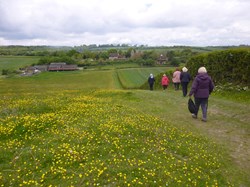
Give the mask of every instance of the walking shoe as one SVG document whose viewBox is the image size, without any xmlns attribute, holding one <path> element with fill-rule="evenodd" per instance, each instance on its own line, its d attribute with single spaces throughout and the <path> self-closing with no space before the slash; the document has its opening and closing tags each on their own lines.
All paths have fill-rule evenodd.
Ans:
<svg viewBox="0 0 250 187">
<path fill-rule="evenodd" d="M 207 122 L 207 119 L 203 118 L 202 119 L 203 122 Z"/>
<path fill-rule="evenodd" d="M 197 116 L 194 114 L 192 114 L 192 117 L 196 119 L 197 119 Z"/>
</svg>

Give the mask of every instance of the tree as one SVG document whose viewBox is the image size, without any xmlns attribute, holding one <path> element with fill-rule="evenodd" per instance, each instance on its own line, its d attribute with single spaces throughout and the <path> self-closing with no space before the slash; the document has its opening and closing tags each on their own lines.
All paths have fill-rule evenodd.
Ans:
<svg viewBox="0 0 250 187">
<path fill-rule="evenodd" d="M 106 60 L 110 57 L 109 56 L 108 52 L 104 51 L 99 53 L 99 57 L 104 60 Z"/>
<path fill-rule="evenodd" d="M 71 57 L 74 56 L 76 54 L 78 54 L 78 50 L 77 52 L 75 49 L 71 49 L 73 50 L 69 50 L 66 54 L 68 54 L 66 55 Z"/>
<path fill-rule="evenodd" d="M 175 52 L 171 50 L 172 51 L 167 51 L 167 56 L 169 61 L 172 61 L 175 55 Z"/>
<path fill-rule="evenodd" d="M 133 48 L 129 48 L 125 53 L 125 57 L 128 58 L 132 57 L 131 56 L 131 54 L 133 50 Z"/>
<path fill-rule="evenodd" d="M 109 49 L 108 52 L 108 54 L 115 53 L 117 53 L 117 49 Z"/>
<path fill-rule="evenodd" d="M 142 57 L 144 60 L 150 59 L 155 60 L 157 59 L 157 55 L 156 52 L 151 50 L 152 51 L 147 51 L 143 52 Z"/>
</svg>

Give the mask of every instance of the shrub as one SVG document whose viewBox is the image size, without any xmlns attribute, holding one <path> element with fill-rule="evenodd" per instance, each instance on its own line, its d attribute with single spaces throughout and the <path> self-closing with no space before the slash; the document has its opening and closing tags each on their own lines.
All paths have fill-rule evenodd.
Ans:
<svg viewBox="0 0 250 187">
<path fill-rule="evenodd" d="M 3 69 L 2 71 L 2 75 L 8 75 L 10 72 L 11 71 L 7 69 Z"/>
</svg>

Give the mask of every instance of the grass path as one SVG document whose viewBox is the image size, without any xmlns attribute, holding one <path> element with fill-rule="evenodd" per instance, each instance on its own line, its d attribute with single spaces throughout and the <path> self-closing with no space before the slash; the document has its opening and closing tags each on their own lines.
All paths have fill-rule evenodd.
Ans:
<svg viewBox="0 0 250 187">
<path fill-rule="evenodd" d="M 222 99 L 216 96 L 212 95 L 209 100 L 208 117 L 208 121 L 205 123 L 201 121 L 201 111 L 199 112 L 197 120 L 192 118 L 187 108 L 187 97 L 182 97 L 181 91 L 175 91 L 170 87 L 167 92 L 161 91 L 150 91 L 146 90 L 128 91 L 132 93 L 130 97 L 125 103 L 131 106 L 137 108 L 146 113 L 152 114 L 180 128 L 201 134 L 211 139 L 222 146 L 223 146 L 230 156 L 229 158 L 225 158 L 225 162 L 233 162 L 238 169 L 238 174 L 239 181 L 244 181 L 248 184 L 250 184 L 250 138 L 249 123 L 250 119 L 249 115 L 250 111 L 248 104 L 241 103 L 237 103 L 227 100 Z M 237 172 L 233 171 L 230 171 L 234 176 Z"/>
</svg>

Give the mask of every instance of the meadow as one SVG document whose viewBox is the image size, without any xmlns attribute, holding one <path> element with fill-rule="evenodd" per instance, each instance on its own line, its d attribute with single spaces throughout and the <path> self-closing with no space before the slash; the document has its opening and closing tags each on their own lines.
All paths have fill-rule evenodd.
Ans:
<svg viewBox="0 0 250 187">
<path fill-rule="evenodd" d="M 180 91 L 176 91 L 170 86 L 167 91 L 157 90 L 151 91 L 138 89 L 146 80 L 149 73 L 159 74 L 167 69 L 161 68 L 90 69 L 73 72 L 47 72 L 28 77 L 22 77 L 0 78 L 0 182 L 1 186 L 249 186 L 249 114 L 248 104 L 233 101 L 215 94 L 211 96 L 209 108 L 209 119 L 207 123 L 192 119 L 187 109 L 187 98 L 182 97 Z"/>
</svg>

